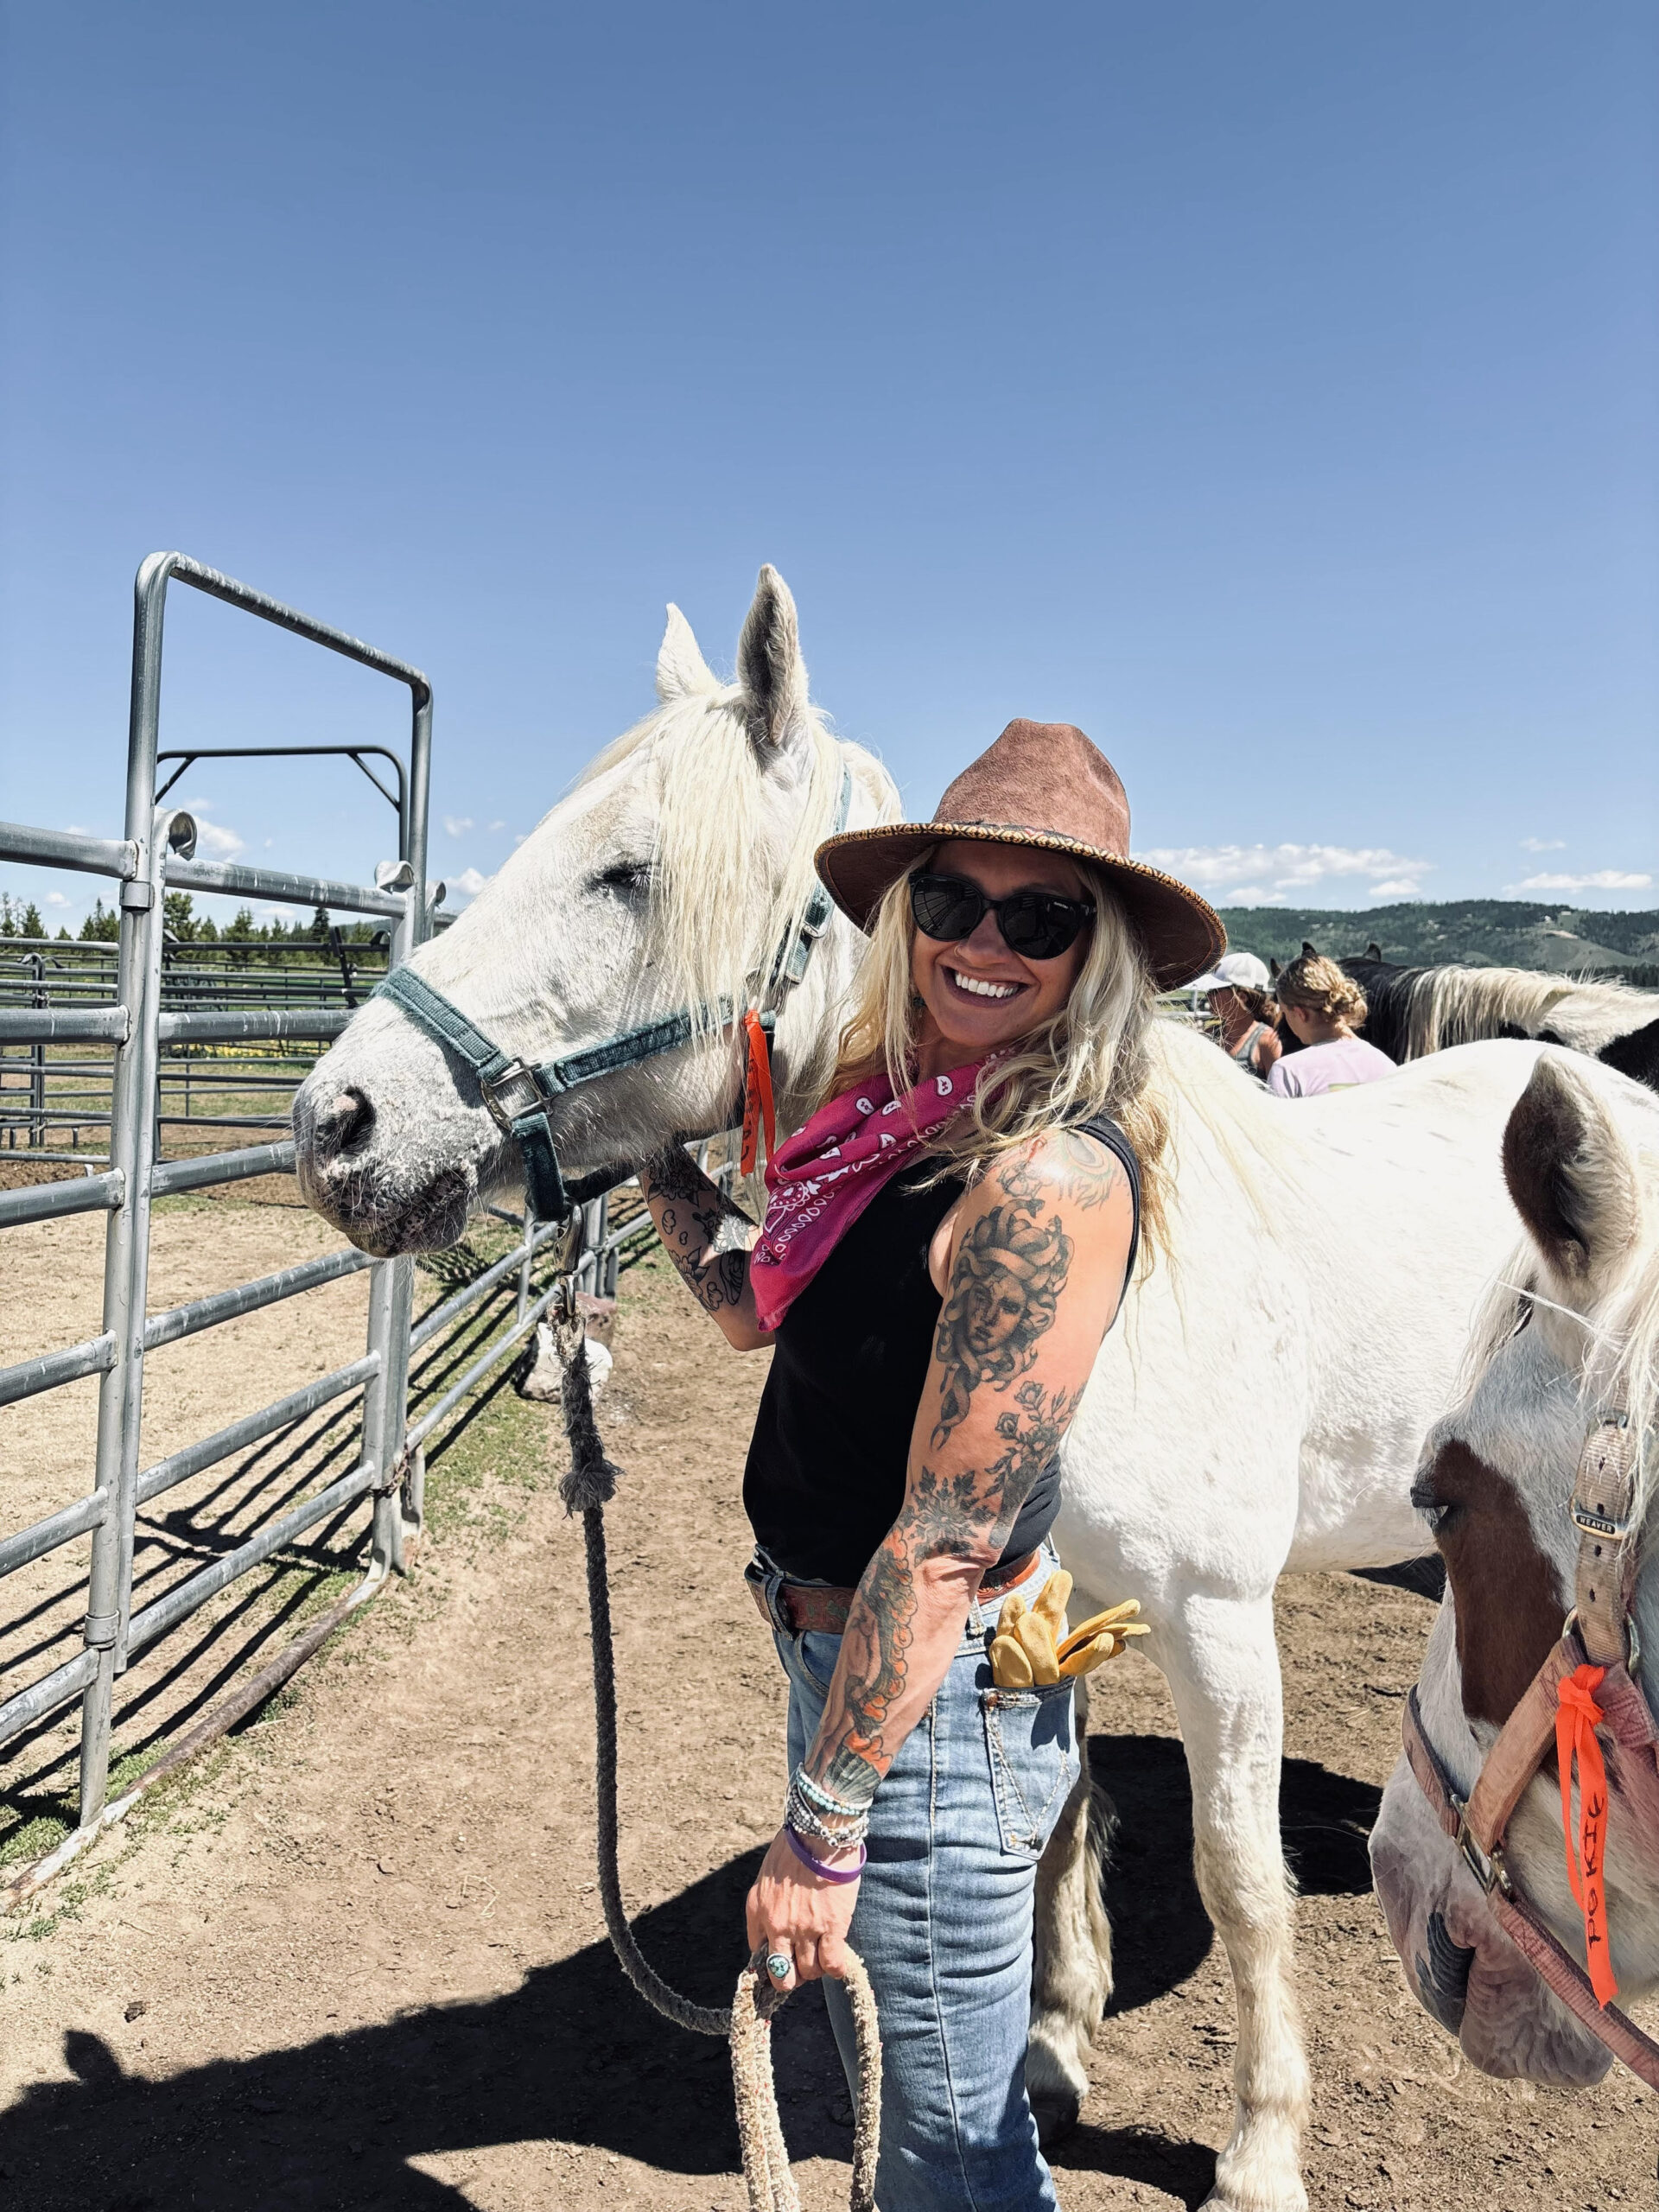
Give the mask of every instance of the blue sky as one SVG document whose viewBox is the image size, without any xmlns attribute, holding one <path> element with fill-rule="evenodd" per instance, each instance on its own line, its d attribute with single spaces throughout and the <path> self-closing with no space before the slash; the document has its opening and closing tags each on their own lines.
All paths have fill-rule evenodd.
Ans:
<svg viewBox="0 0 1659 2212">
<path fill-rule="evenodd" d="M 175 545 L 423 664 L 437 692 L 434 865 L 454 883 L 491 873 L 593 751 L 645 710 L 665 601 L 685 608 L 711 661 L 728 665 L 760 562 L 774 561 L 796 590 L 815 691 L 846 733 L 880 749 L 918 811 L 1014 713 L 1078 721 L 1115 757 L 1131 791 L 1136 840 L 1211 893 L 1352 906 L 1393 896 L 1543 895 L 1586 905 L 1659 906 L 1659 16 L 1646 1 L 1197 4 L 591 7 L 345 0 L 259 10 L 172 3 L 5 8 L 0 359 L 0 813 L 118 830 L 133 569 L 149 550 Z M 165 741 L 292 742 L 404 733 L 391 688 L 181 591 L 169 611 Z M 378 802 L 342 767 L 199 770 L 187 786 L 221 853 L 360 876 L 389 847 Z M 0 883 L 63 897 L 73 927 L 97 885 L 10 869 Z"/>
</svg>

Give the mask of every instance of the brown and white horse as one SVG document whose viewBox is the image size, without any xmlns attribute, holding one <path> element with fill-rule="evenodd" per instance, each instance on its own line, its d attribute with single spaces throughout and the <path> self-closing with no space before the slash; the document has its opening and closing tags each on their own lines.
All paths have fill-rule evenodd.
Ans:
<svg viewBox="0 0 1659 2212">
<path fill-rule="evenodd" d="M 1491 1300 L 1471 1344 L 1463 1400 L 1428 1433 L 1414 1492 L 1446 1566 L 1447 1587 L 1417 1685 L 1418 1770 L 1403 1754 L 1388 1785 L 1371 1843 L 1374 1878 L 1408 1980 L 1421 2004 L 1484 2072 L 1572 2086 L 1599 2081 L 1611 2063 L 1601 2033 L 1583 2026 L 1547 1983 L 1584 1989 L 1548 1937 L 1580 1968 L 1588 1962 L 1579 1826 L 1602 1759 L 1578 1758 L 1571 1870 L 1554 1745 L 1539 1727 L 1514 1779 L 1531 1771 L 1502 1837 L 1503 1883 L 1493 1898 L 1478 1846 L 1467 1858 L 1435 1814 L 1435 1764 L 1452 1798 L 1466 1802 L 1506 1723 L 1515 1731 L 1559 1669 L 1584 1655 L 1564 1633 L 1581 1581 L 1580 1546 L 1600 1538 L 1572 1512 L 1580 1454 L 1610 1408 L 1626 1416 L 1635 1478 L 1618 1618 L 1635 1630 L 1628 1675 L 1616 1660 L 1606 1675 L 1636 1724 L 1596 1729 L 1609 1777 L 1599 1911 L 1621 2002 L 1659 1989 L 1659 1790 L 1651 1718 L 1628 1677 L 1652 1704 L 1659 1653 L 1659 1556 L 1655 1550 L 1659 1456 L 1653 1427 L 1659 1389 L 1659 1103 L 1649 1091 L 1578 1055 L 1541 1057 L 1505 1128 L 1503 1167 L 1527 1238 Z M 1597 2031 L 1617 2025 L 1597 2010 Z"/>
</svg>

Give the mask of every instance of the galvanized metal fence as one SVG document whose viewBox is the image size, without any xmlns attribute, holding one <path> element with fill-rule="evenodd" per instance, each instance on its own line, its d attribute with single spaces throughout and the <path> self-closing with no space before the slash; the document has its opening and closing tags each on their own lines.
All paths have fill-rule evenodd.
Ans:
<svg viewBox="0 0 1659 2212">
<path fill-rule="evenodd" d="M 118 840 L 0 823 L 0 859 L 100 874 L 118 887 L 119 936 L 109 995 L 96 988 L 60 998 L 40 987 L 0 1005 L 0 1042 L 35 1054 L 54 1046 L 104 1047 L 110 1053 L 107 1157 L 82 1174 L 0 1192 L 0 1228 L 99 1211 L 106 1215 L 102 1325 L 96 1337 L 0 1369 L 0 1407 L 95 1376 L 100 1380 L 91 1487 L 32 1525 L 0 1534 L 0 1580 L 87 1535 L 92 1538 L 86 1609 L 79 1649 L 0 1700 L 0 1748 L 79 1700 L 78 1826 L 52 1857 L 54 1870 L 123 1808 L 109 1801 L 113 1687 L 131 1663 L 234 1583 L 313 1529 L 360 1510 L 369 1514 L 368 1572 L 328 1618 L 340 1618 L 404 1563 L 406 1541 L 422 1517 L 425 1446 L 440 1426 L 526 1340 L 557 1290 L 532 1279 L 562 1234 L 558 1257 L 588 1289 L 613 1290 L 620 1250 L 651 1226 L 642 1210 L 613 1232 L 605 1200 L 586 1210 L 571 1233 L 524 1217 L 517 1247 L 413 1324 L 413 1261 L 378 1261 L 346 1247 L 161 1313 L 146 1312 L 152 1200 L 294 1169 L 293 1142 L 283 1139 L 188 1159 L 162 1160 L 159 1136 L 163 1054 L 168 1047 L 252 1043 L 315 1046 L 342 1028 L 351 1009 L 340 1004 L 177 1003 L 185 976 L 164 976 L 163 899 L 169 888 L 217 893 L 378 918 L 388 930 L 388 964 L 401 963 L 431 928 L 433 899 L 425 877 L 432 690 L 420 671 L 176 553 L 147 559 L 137 573 L 124 836 Z M 372 777 L 397 813 L 397 855 L 364 885 L 195 859 L 191 817 L 159 802 L 158 766 L 170 758 L 159 749 L 162 623 L 170 583 L 188 585 L 376 671 L 408 690 L 412 720 L 406 760 L 371 747 L 296 748 L 391 759 L 396 789 Z M 149 1465 L 140 1465 L 145 1357 L 159 1348 L 367 1269 L 372 1274 L 364 1354 Z M 143 1604 L 135 1598 L 134 1560 L 138 1511 L 167 1491 L 333 1403 L 360 1400 L 361 1446 L 354 1464 Z M 410 1424 L 410 1360 L 477 1314 L 516 1277 L 514 1318 Z"/>
</svg>

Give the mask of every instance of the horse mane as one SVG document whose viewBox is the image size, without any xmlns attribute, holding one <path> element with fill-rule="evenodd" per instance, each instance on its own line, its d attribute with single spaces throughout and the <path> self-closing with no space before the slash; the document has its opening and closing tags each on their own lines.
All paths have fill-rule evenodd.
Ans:
<svg viewBox="0 0 1659 2212">
<path fill-rule="evenodd" d="M 657 842 L 651 858 L 650 956 L 704 1027 L 722 998 L 741 1008 L 763 982 L 779 948 L 793 943 L 817 884 L 812 855 L 833 828 L 844 765 L 873 802 L 878 821 L 898 818 L 898 789 L 873 754 L 834 735 L 823 714 L 810 707 L 800 738 L 791 741 L 795 779 L 764 760 L 750 734 L 743 689 L 734 683 L 671 699 L 605 747 L 577 779 L 580 789 L 643 754 L 656 799 Z M 785 864 L 773 883 L 771 868 L 757 867 L 757 855 L 775 842 L 785 811 L 792 823 Z"/>
<path fill-rule="evenodd" d="M 1173 1188 L 1179 1189 L 1179 1160 L 1195 1134 L 1218 1154 L 1220 1164 L 1244 1192 L 1263 1233 L 1276 1241 L 1286 1233 L 1287 1211 L 1282 1199 L 1294 1188 L 1297 1160 L 1295 1121 L 1267 1096 L 1261 1084 L 1187 1021 L 1164 1016 L 1148 1026 L 1147 1042 L 1153 1087 L 1169 1111 Z M 1271 1196 L 1264 1187 L 1263 1172 L 1279 1185 Z"/>
<path fill-rule="evenodd" d="M 1624 1008 L 1637 995 L 1623 982 L 1583 982 L 1572 977 L 1504 967 L 1480 968 L 1451 965 L 1419 969 L 1410 980 L 1402 979 L 1407 995 L 1407 1058 L 1418 1058 L 1444 1048 L 1500 1035 L 1507 1029 L 1535 1035 L 1560 1001 L 1570 995 L 1611 1014 Z"/>
</svg>

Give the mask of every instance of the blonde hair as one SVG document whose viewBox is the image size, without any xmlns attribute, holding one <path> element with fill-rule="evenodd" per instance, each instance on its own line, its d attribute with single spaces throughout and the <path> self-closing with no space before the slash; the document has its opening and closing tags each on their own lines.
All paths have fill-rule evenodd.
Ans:
<svg viewBox="0 0 1659 2212">
<path fill-rule="evenodd" d="M 1332 958 L 1316 954 L 1303 954 L 1281 971 L 1274 986 L 1280 1006 L 1296 1007 L 1328 1020 L 1357 1026 L 1365 1021 L 1369 1005 L 1360 987 Z"/>
<path fill-rule="evenodd" d="M 1029 1145 L 1057 1128 L 1105 1114 L 1119 1122 L 1134 1149 L 1141 1173 L 1143 1244 L 1149 1254 L 1162 1243 L 1166 1216 L 1162 1161 L 1168 1139 L 1167 1117 L 1151 1091 L 1147 1033 L 1156 1012 L 1156 994 L 1138 938 L 1103 876 L 1079 861 L 1075 865 L 1096 910 L 1090 942 L 1066 1004 L 979 1081 L 971 1105 L 930 1143 L 942 1164 L 937 1173 L 976 1179 L 1000 1156 Z M 852 1016 L 842 1033 L 836 1066 L 825 1097 L 838 1096 L 880 1067 L 899 1096 L 914 1084 L 916 998 L 911 953 L 914 933 L 906 872 L 888 888 L 877 906 Z"/>
</svg>

